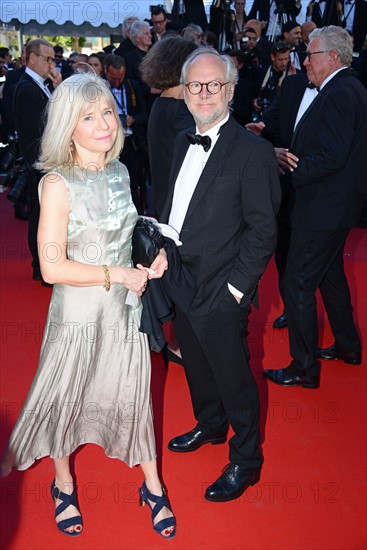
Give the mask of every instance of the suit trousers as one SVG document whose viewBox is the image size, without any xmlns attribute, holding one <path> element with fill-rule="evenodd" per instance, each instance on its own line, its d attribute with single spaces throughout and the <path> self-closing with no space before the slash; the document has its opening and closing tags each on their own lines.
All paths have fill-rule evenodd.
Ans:
<svg viewBox="0 0 367 550">
<path fill-rule="evenodd" d="M 229 443 L 229 460 L 247 470 L 253 470 L 261 467 L 262 459 L 259 447 L 260 438 L 259 429 L 259 400 L 257 386 L 248 365 L 249 355 L 247 341 L 247 329 L 249 308 L 240 307 L 229 291 L 225 297 L 213 311 L 204 316 L 185 315 L 179 310 L 174 321 L 174 328 L 181 351 L 194 411 L 198 427 L 207 433 L 225 433 L 229 423 L 235 432 Z"/>
<path fill-rule="evenodd" d="M 277 219 L 278 231 L 276 248 L 274 253 L 274 257 L 279 279 L 279 291 L 284 304 L 285 302 L 285 294 L 284 277 L 286 266 L 286 261 L 289 247 L 291 231 L 291 210 L 293 197 L 290 174 L 283 174 L 280 178 L 282 193 L 281 205 L 277 215 Z"/>
<path fill-rule="evenodd" d="M 310 375 L 317 375 L 320 370 L 320 363 L 317 357 L 318 345 L 318 330 L 316 296 L 316 290 L 319 288 L 337 348 L 347 351 L 360 351 L 361 345 L 358 333 L 353 318 L 353 311 L 348 283 L 344 271 L 343 250 L 350 229 L 327 230 L 323 231 L 292 229 L 284 279 L 286 307 L 288 315 L 288 326 L 290 345 L 290 352 L 293 359 L 292 366 Z"/>
</svg>

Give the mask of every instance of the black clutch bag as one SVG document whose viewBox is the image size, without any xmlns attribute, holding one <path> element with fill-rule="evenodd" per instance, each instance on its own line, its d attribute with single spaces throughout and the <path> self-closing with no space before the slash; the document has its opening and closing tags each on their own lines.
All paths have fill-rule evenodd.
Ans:
<svg viewBox="0 0 367 550">
<path fill-rule="evenodd" d="M 153 221 L 142 217 L 137 220 L 132 236 L 132 260 L 135 267 L 138 263 L 148 268 L 153 263 L 164 243 L 164 238 L 158 226 Z"/>
</svg>

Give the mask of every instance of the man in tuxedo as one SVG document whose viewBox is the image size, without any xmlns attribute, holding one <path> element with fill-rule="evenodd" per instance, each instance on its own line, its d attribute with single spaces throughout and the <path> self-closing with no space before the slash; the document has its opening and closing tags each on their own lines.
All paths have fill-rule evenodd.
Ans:
<svg viewBox="0 0 367 550">
<path fill-rule="evenodd" d="M 318 28 L 331 25 L 338 26 L 343 26 L 343 6 L 342 2 L 335 0 L 311 0 L 307 7 L 306 17 L 314 22 Z"/>
<path fill-rule="evenodd" d="M 367 94 L 360 82 L 351 75 L 349 69 L 352 59 L 352 39 L 342 27 L 330 26 L 311 32 L 305 63 L 308 80 L 316 86 L 315 90 L 306 89 L 302 95 L 300 86 L 288 103 L 289 112 L 292 105 L 299 104 L 292 140 L 289 147 L 292 185 L 294 193 L 291 210 L 291 232 L 284 277 L 285 299 L 288 317 L 291 364 L 279 370 L 266 370 L 263 375 L 271 381 L 284 386 L 301 386 L 307 388 L 318 388 L 320 383 L 320 360 L 343 360 L 346 364 L 361 364 L 361 343 L 354 321 L 349 288 L 344 270 L 343 255 L 345 242 L 351 227 L 357 224 L 367 192 L 367 173 L 365 157 L 367 149 Z M 318 350 L 318 329 L 315 293 L 320 290 L 335 341 L 332 346 Z"/>
<path fill-rule="evenodd" d="M 294 20 L 290 20 L 285 23 L 282 28 L 283 35 L 285 43 L 289 45 L 290 49 L 290 65 L 292 69 L 301 72 L 302 70 L 301 55 L 300 44 L 302 35 L 301 34 L 301 27 L 298 22 Z"/>
<path fill-rule="evenodd" d="M 285 292 L 284 277 L 291 231 L 290 211 L 293 199 L 293 192 L 291 176 L 291 172 L 296 166 L 297 157 L 291 153 L 289 149 L 292 142 L 293 133 L 300 104 L 305 93 L 310 103 L 316 96 L 318 92 L 314 86 L 310 87 L 306 73 L 299 73 L 285 78 L 280 90 L 272 104 L 264 113 L 260 122 L 247 124 L 246 128 L 270 141 L 274 146 L 279 165 L 282 196 L 281 206 L 277 215 L 278 227 L 278 237 L 275 252 L 275 262 L 278 273 L 279 289 L 283 304 L 285 304 Z M 273 328 L 282 329 L 288 327 L 288 320 L 285 308 L 283 313 L 273 321 Z"/>
<path fill-rule="evenodd" d="M 229 463 L 224 472 L 205 492 L 206 500 L 222 502 L 237 498 L 251 485 L 255 484 L 259 479 L 262 462 L 259 446 L 259 404 L 257 387 L 248 365 L 249 355 L 246 338 L 248 319 L 252 300 L 256 296 L 257 286 L 275 247 L 276 235 L 276 213 L 281 199 L 276 160 L 270 144 L 246 131 L 229 116 L 229 105 L 232 100 L 237 71 L 228 56 L 222 56 L 212 48 L 199 48 L 190 55 L 183 67 L 181 77 L 185 101 L 196 122 L 196 133 L 182 133 L 177 137 L 170 176 L 171 184 L 161 219 L 176 229 L 183 244 L 179 248 L 183 264 L 192 272 L 197 288 L 196 294 L 188 313 L 184 315 L 177 307 L 174 325 L 182 356 L 197 424 L 193 430 L 172 439 L 167 446 L 171 451 L 190 452 L 207 443 L 218 444 L 225 442 L 229 423 L 235 433 L 229 443 Z"/>
<path fill-rule="evenodd" d="M 124 146 L 120 156 L 120 161 L 126 165 L 129 171 L 131 192 L 133 201 L 138 212 L 143 213 L 143 206 L 139 191 L 143 192 L 145 172 L 144 171 L 144 160 L 140 142 L 140 135 L 146 136 L 147 112 L 141 88 L 138 82 L 125 78 L 126 71 L 126 67 L 124 59 L 117 55 L 110 55 L 106 57 L 104 64 L 106 79 L 110 84 L 112 93 L 115 99 L 118 113 L 124 129 Z"/>
<path fill-rule="evenodd" d="M 54 88 L 61 83 L 62 77 L 55 67 L 54 50 L 52 45 L 44 39 L 36 39 L 29 42 L 26 47 L 26 68 L 15 89 L 13 101 L 13 115 L 15 127 L 18 133 L 20 152 L 27 167 L 30 196 L 30 210 L 28 230 L 28 243 L 32 256 L 33 280 L 40 280 L 45 286 L 41 276 L 38 253 L 37 240 L 37 234 L 40 209 L 38 195 L 38 184 L 41 174 L 33 166 L 39 155 L 39 150 L 44 121 L 43 114 Z"/>
</svg>

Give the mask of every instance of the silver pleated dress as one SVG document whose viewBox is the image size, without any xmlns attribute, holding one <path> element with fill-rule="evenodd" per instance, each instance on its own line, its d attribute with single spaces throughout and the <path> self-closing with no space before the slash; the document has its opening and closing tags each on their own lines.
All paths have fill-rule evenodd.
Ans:
<svg viewBox="0 0 367 550">
<path fill-rule="evenodd" d="M 125 304 L 128 289 L 118 284 L 112 285 L 109 293 L 101 286 L 80 287 L 54 284 L 37 371 L 21 414 L 14 428 L 1 462 L 1 473 L 6 476 L 13 467 L 23 471 L 41 457 L 61 458 L 72 453 L 80 445 L 90 443 L 100 445 L 108 456 L 118 458 L 131 466 L 156 458 L 150 395 L 150 354 L 146 336 L 139 332 L 141 309 L 140 299 L 135 306 Z M 128 173 L 125 166 L 115 160 L 103 171 L 86 173 L 78 167 L 57 169 L 56 173 L 63 176 L 70 202 L 67 251 L 69 260 L 95 265 L 131 267 L 131 236 L 138 215 L 131 199 Z M 58 253 L 57 244 L 49 243 L 41 252 L 50 261 L 55 261 Z"/>
</svg>

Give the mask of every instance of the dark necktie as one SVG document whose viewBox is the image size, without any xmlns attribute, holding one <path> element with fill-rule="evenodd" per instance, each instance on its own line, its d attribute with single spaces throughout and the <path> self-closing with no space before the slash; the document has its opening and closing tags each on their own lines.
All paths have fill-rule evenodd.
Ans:
<svg viewBox="0 0 367 550">
<path fill-rule="evenodd" d="M 186 136 L 190 143 L 190 144 L 194 145 L 195 144 L 202 145 L 203 148 L 205 152 L 208 152 L 211 146 L 211 138 L 208 136 L 202 136 L 199 134 L 187 133 Z"/>
</svg>

